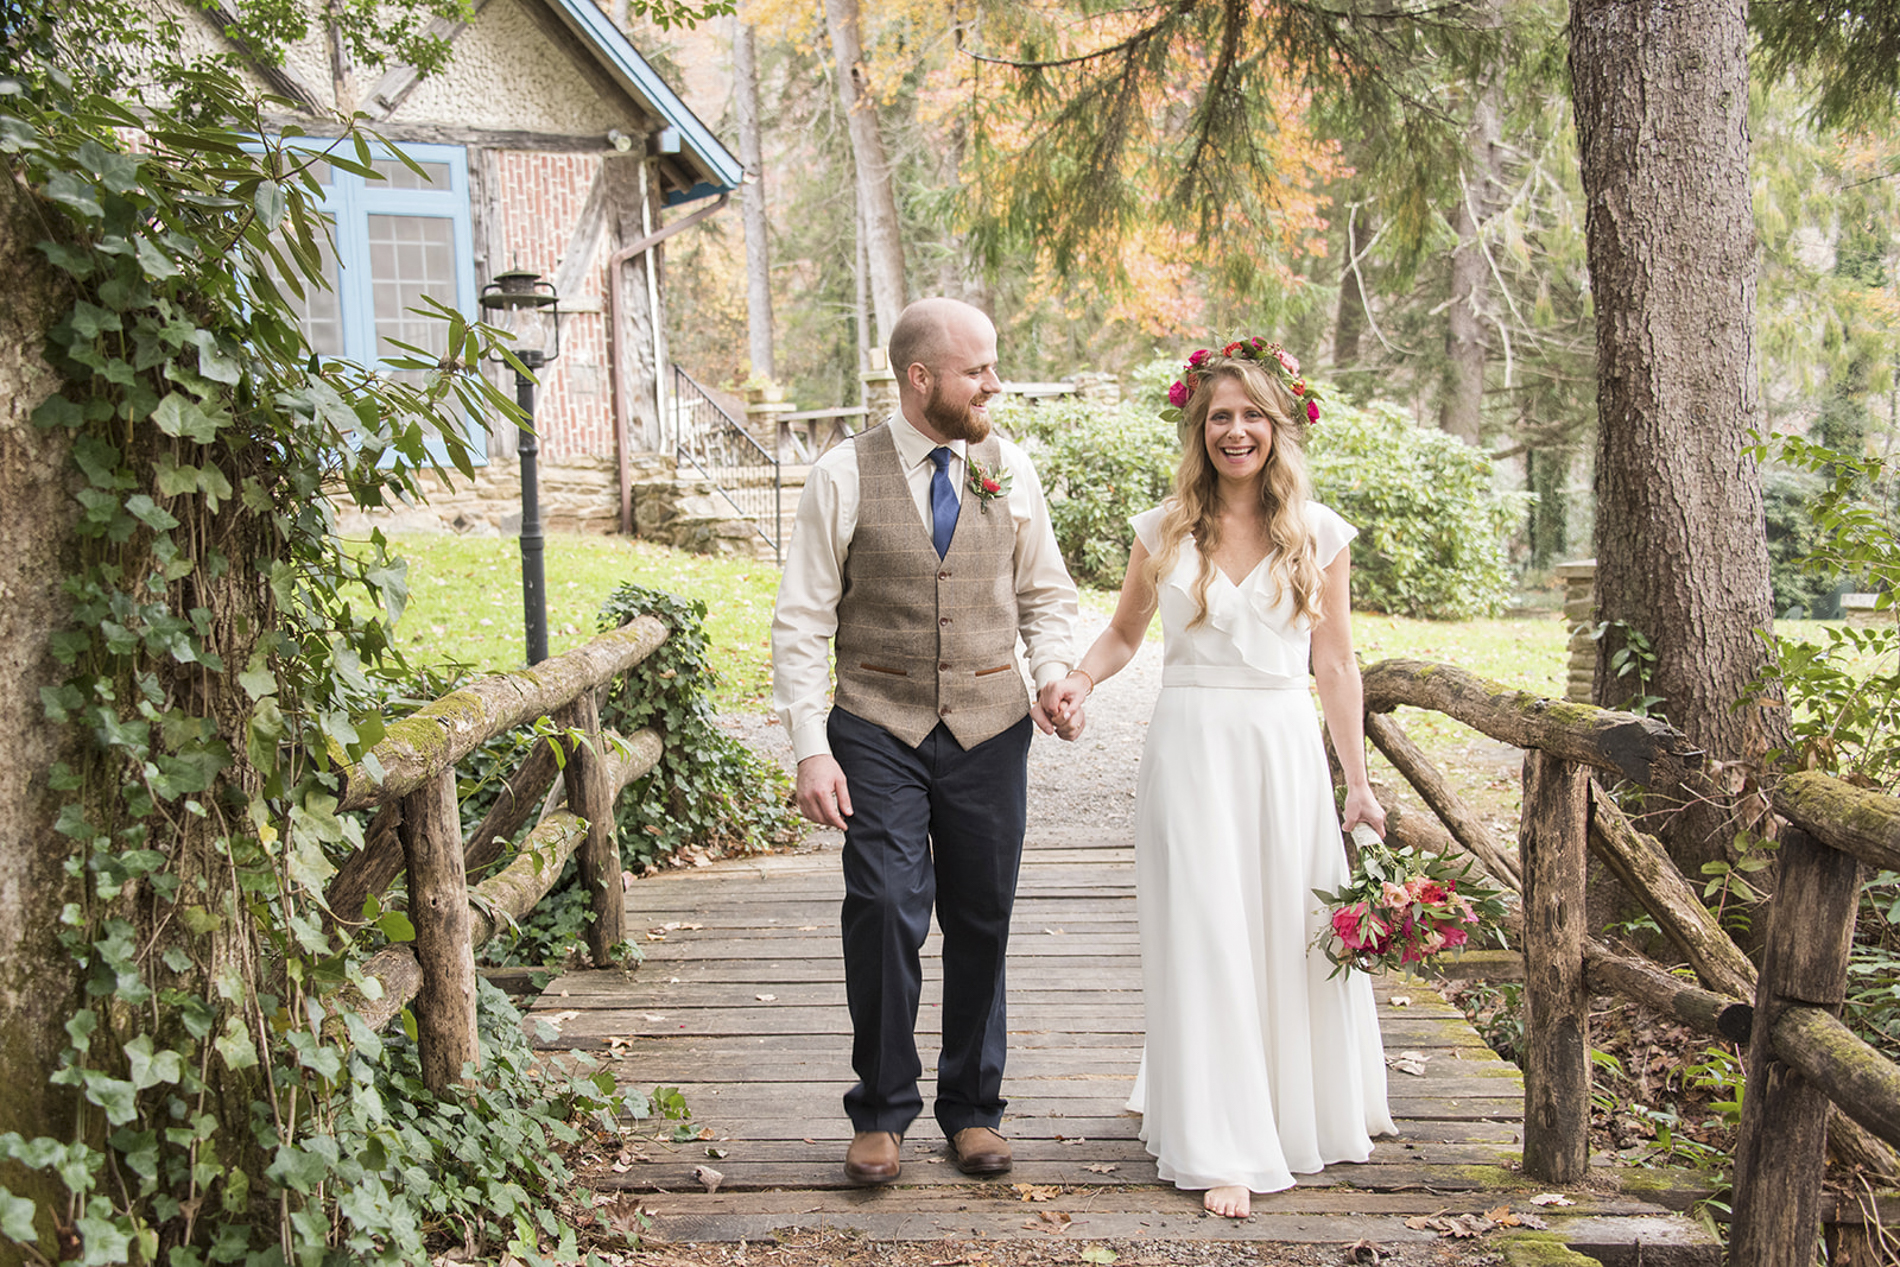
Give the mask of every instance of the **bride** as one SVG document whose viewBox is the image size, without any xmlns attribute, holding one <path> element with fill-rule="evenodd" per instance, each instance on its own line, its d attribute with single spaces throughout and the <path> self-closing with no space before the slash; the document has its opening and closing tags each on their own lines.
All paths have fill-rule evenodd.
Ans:
<svg viewBox="0 0 1900 1267">
<path fill-rule="evenodd" d="M 1383 1057 L 1370 981 L 1359 972 L 1338 975 L 1314 945 L 1325 916 L 1312 891 L 1337 889 L 1348 875 L 1326 758 L 1307 680 L 1309 664 L 1347 784 L 1343 827 L 1366 823 L 1383 834 L 1384 812 L 1371 792 L 1364 760 L 1362 687 L 1351 644 L 1348 544 L 1358 531 L 1311 498 L 1301 442 L 1319 407 L 1293 359 L 1277 345 L 1255 338 L 1194 355 L 1169 398 L 1179 412 L 1183 449 L 1170 499 L 1133 519 L 1136 537 L 1115 617 L 1070 675 L 1045 687 L 1039 702 L 1058 721 L 1068 719 L 1097 684 L 1129 663 L 1158 608 L 1164 631 L 1164 681 L 1149 728 L 1137 784 L 1136 847 L 1146 1040 L 1129 1108 L 1143 1114 L 1142 1136 L 1163 1178 L 1186 1190 L 1203 1190 L 1206 1209 L 1231 1218 L 1250 1215 L 1252 1193 L 1277 1191 L 1331 1163 L 1367 1161 L 1374 1135 L 1397 1133 L 1388 1112 Z"/>
</svg>

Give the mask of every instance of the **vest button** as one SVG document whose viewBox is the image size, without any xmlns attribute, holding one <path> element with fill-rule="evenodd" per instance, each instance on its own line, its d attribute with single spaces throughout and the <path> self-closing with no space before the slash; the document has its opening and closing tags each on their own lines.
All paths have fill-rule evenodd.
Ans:
<svg viewBox="0 0 1900 1267">
<path fill-rule="evenodd" d="M 946 581 L 951 578 L 951 574 L 948 570 L 938 572 L 937 579 L 940 581 Z"/>
<path fill-rule="evenodd" d="M 940 626 L 947 626 L 952 623 L 951 618 L 947 616 L 940 618 Z"/>
<path fill-rule="evenodd" d="M 952 711 L 952 707 L 946 704 L 940 707 L 940 715 L 945 716 L 951 715 Z"/>
<path fill-rule="evenodd" d="M 951 666 L 949 662 L 941 662 L 938 666 L 939 672 L 948 672 L 951 670 Z"/>
</svg>

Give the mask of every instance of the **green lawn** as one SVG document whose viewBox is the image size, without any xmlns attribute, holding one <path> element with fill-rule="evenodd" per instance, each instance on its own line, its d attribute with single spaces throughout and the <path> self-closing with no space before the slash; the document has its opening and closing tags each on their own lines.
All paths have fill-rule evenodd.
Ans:
<svg viewBox="0 0 1900 1267">
<path fill-rule="evenodd" d="M 779 572 L 768 562 L 730 560 L 690 554 L 624 538 L 564 534 L 548 536 L 545 555 L 550 653 L 557 654 L 588 641 L 603 599 L 619 584 L 630 581 L 706 602 L 714 662 L 721 674 L 718 707 L 731 710 L 769 707 L 769 628 Z M 513 537 L 464 538 L 444 534 L 398 537 L 393 550 L 408 560 L 411 601 L 397 632 L 412 660 L 432 664 L 460 663 L 485 672 L 517 667 L 525 660 L 519 544 Z M 1356 613 L 1354 620 L 1355 644 L 1366 662 L 1397 657 L 1448 661 L 1519 688 L 1548 694 L 1562 690 L 1566 637 L 1556 616 L 1439 623 Z M 1103 616 L 1113 610 L 1114 593 L 1084 592 L 1084 607 Z"/>
</svg>

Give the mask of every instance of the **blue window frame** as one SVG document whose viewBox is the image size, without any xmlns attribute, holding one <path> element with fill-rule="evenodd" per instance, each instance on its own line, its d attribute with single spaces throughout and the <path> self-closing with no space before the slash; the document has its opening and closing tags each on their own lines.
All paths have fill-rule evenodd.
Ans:
<svg viewBox="0 0 1900 1267">
<path fill-rule="evenodd" d="M 334 250 L 323 262 L 330 292 L 311 291 L 301 319 L 313 350 L 321 356 L 342 356 L 369 366 L 406 354 L 392 346 L 392 339 L 440 353 L 446 349 L 444 322 L 412 313 L 425 294 L 475 320 L 477 303 L 473 266 L 466 151 L 460 146 L 404 145 L 402 151 L 424 171 L 421 177 L 386 149 L 372 148 L 373 165 L 383 179 L 366 178 L 323 163 L 315 171 L 325 190 L 320 208 L 331 221 Z M 475 443 L 473 456 L 482 461 L 486 445 Z"/>
</svg>

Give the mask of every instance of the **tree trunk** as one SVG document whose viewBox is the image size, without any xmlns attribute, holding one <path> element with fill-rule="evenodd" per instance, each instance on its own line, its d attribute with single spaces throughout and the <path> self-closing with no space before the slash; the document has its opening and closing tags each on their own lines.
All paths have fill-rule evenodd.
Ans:
<svg viewBox="0 0 1900 1267">
<path fill-rule="evenodd" d="M 1469 150 L 1464 168 L 1465 176 L 1450 223 L 1459 241 L 1451 257 L 1450 295 L 1445 338 L 1447 368 L 1440 408 L 1440 428 L 1474 446 L 1480 442 L 1487 347 L 1482 323 L 1492 274 L 1479 236 L 1483 220 L 1491 214 L 1501 168 L 1499 111 L 1495 84 L 1481 86 L 1468 132 Z"/>
<path fill-rule="evenodd" d="M 868 263 L 878 341 L 886 340 L 906 301 L 903 247 L 894 191 L 894 181 L 876 113 L 876 101 L 862 57 L 858 0 L 825 0 L 826 17 L 836 64 L 838 88 L 847 117 L 864 228 L 863 241 Z"/>
<path fill-rule="evenodd" d="M 1360 341 L 1368 327 L 1367 300 L 1362 283 L 1362 269 L 1366 261 L 1353 262 L 1376 233 L 1375 215 L 1356 211 L 1349 214 L 1349 230 L 1335 318 L 1332 361 L 1335 372 L 1357 369 L 1361 353 Z"/>
<path fill-rule="evenodd" d="M 1577 0 L 1569 20 L 1571 77 L 1586 196 L 1588 258 L 1597 332 L 1598 400 L 1596 579 L 1600 616 L 1612 626 L 1599 645 L 1596 698 L 1609 705 L 1631 697 L 1633 682 L 1615 677 L 1609 661 L 1631 636 L 1640 635 L 1655 656 L 1642 686 L 1659 711 L 1716 761 L 1755 760 L 1771 738 L 1759 710 L 1732 708 L 1766 660 L 1757 633 L 1772 617 L 1760 471 L 1741 451 L 1759 418 L 1755 338 L 1755 240 L 1750 200 L 1745 0 L 1679 5 L 1649 0 Z M 1723 854 L 1733 830 L 1733 804 L 1697 797 L 1666 831 L 1671 854 L 1687 874 Z"/>
<path fill-rule="evenodd" d="M 775 380 L 774 341 L 766 192 L 764 187 L 755 29 L 735 16 L 733 23 L 734 100 L 741 162 L 747 178 L 741 192 L 742 222 L 745 242 L 748 308 L 748 344 L 751 376 Z"/>
<path fill-rule="evenodd" d="M 0 177 L 0 271 L 9 301 L 0 307 L 0 595 L 0 765 L 0 931 L 0 1083 L 14 1092 L 0 1097 L 0 1132 L 71 1139 L 74 1124 L 68 1099 L 43 1093 L 68 1041 L 63 1025 L 77 1008 L 77 966 L 59 941 L 61 909 L 79 898 L 79 883 L 64 872 L 72 843 L 52 828 L 61 798 L 48 788 L 47 771 L 56 760 L 74 760 L 72 733 L 47 721 L 39 692 L 66 677 L 48 652 L 48 635 L 65 624 L 68 608 L 61 583 L 71 570 L 75 510 L 68 434 L 62 429 L 38 429 L 29 417 L 58 384 L 39 352 L 56 306 L 66 302 L 56 275 L 33 244 L 45 235 L 12 178 Z M 28 1172 L 0 1166 L 0 1183 L 48 1211 L 61 1188 L 48 1172 Z"/>
</svg>

